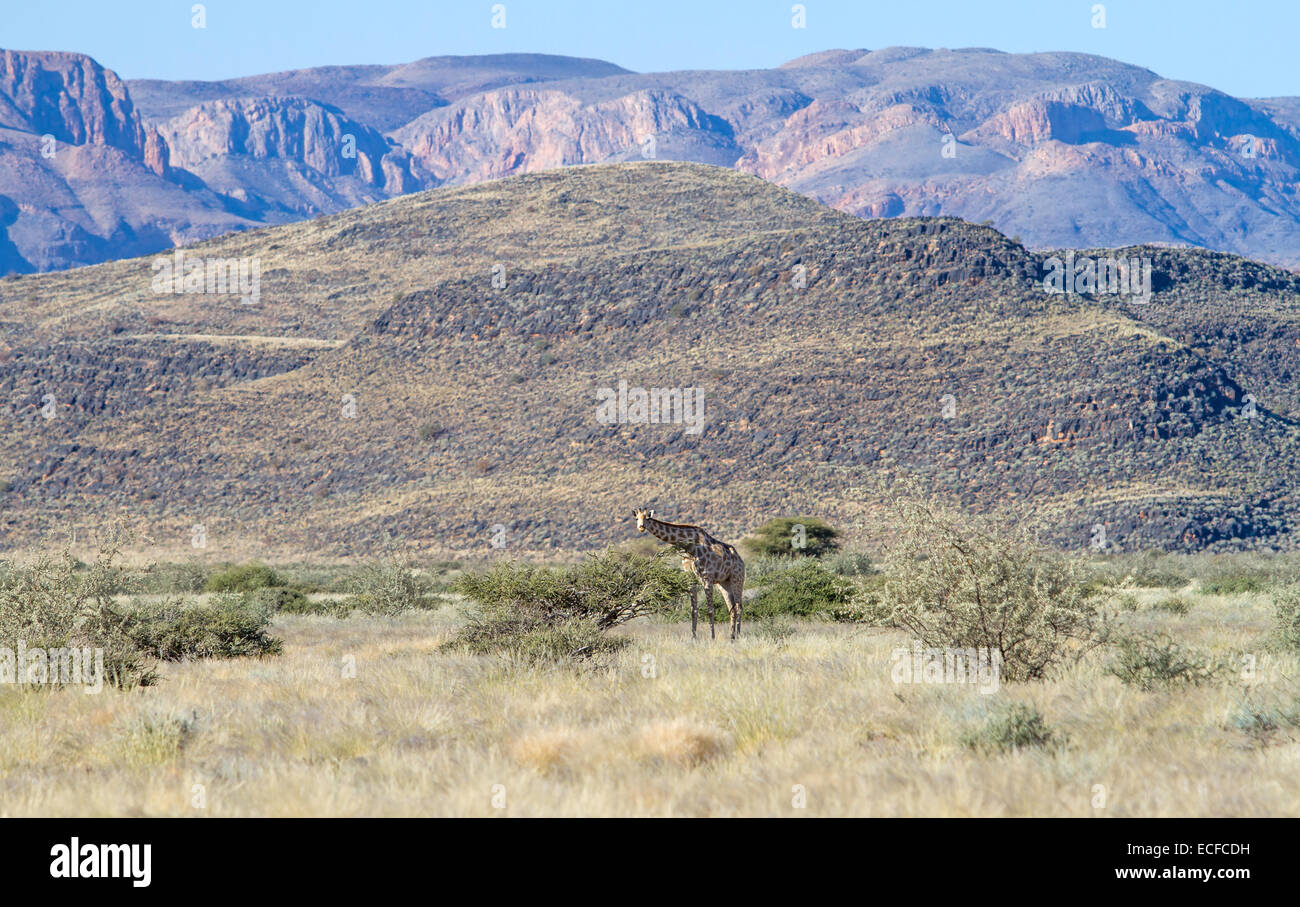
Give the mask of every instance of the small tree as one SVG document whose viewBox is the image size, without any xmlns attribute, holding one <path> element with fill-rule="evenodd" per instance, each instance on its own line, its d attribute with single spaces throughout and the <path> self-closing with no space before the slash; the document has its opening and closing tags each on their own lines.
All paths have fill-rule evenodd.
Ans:
<svg viewBox="0 0 1300 907">
<path fill-rule="evenodd" d="M 811 517 L 792 516 L 771 519 L 758 528 L 753 535 L 740 543 L 748 553 L 759 556 L 798 556 L 819 557 L 838 551 L 840 532 L 821 520 Z"/>
<path fill-rule="evenodd" d="M 575 566 L 557 569 L 505 562 L 484 573 L 466 573 L 454 584 L 454 590 L 469 599 L 465 625 L 448 646 L 478 654 L 507 653 L 528 661 L 558 661 L 585 658 L 614 651 L 627 640 L 606 636 L 606 631 L 635 617 L 668 610 L 674 602 L 689 591 L 692 579 L 680 569 L 678 557 L 670 549 L 650 558 L 610 549 Z"/>
</svg>

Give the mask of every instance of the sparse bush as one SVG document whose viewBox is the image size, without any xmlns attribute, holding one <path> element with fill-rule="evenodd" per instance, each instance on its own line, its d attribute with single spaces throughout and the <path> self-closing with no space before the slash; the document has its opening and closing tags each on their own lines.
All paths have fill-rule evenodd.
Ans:
<svg viewBox="0 0 1300 907">
<path fill-rule="evenodd" d="M 229 567 L 213 574 L 208 578 L 204 588 L 206 592 L 229 593 L 251 592 L 257 589 L 286 585 L 284 581 L 271 567 L 260 564 L 247 564 Z"/>
<path fill-rule="evenodd" d="M 858 580 L 852 601 L 846 606 L 830 612 L 832 619 L 839 621 L 861 623 L 871 626 L 888 627 L 893 626 L 891 619 L 891 607 L 885 602 L 884 593 L 886 578 L 883 573 L 874 573 Z"/>
<path fill-rule="evenodd" d="M 831 571 L 841 576 L 856 577 L 863 577 L 873 575 L 877 572 L 868 556 L 860 552 L 847 552 L 841 551 L 827 556 L 824 560 L 825 566 Z"/>
<path fill-rule="evenodd" d="M 591 659 L 609 655 L 624 647 L 629 641 L 625 637 L 610 637 L 586 620 L 562 620 L 550 625 L 516 626 L 507 631 L 500 625 L 489 628 L 482 623 L 476 628 L 479 632 L 466 633 L 458 641 L 458 647 L 472 654 L 486 655 L 499 654 L 529 664 L 559 663 L 566 660 Z"/>
<path fill-rule="evenodd" d="M 199 605 L 176 601 L 160 605 L 141 607 L 126 621 L 126 630 L 138 649 L 150 657 L 165 661 L 176 661 L 187 658 L 230 658 L 248 656 L 279 655 L 282 650 L 282 640 L 268 635 L 269 612 L 252 605 L 245 596 L 222 594 L 207 603 Z"/>
<path fill-rule="evenodd" d="M 1228 726 L 1246 734 L 1258 745 L 1262 746 L 1272 742 L 1275 737 L 1284 732 L 1300 729 L 1300 702 L 1273 698 L 1265 702 L 1254 701 L 1248 696 L 1229 720 Z"/>
<path fill-rule="evenodd" d="M 393 558 L 388 560 L 363 565 L 352 578 L 349 587 L 353 594 L 334 607 L 343 615 L 355 609 L 370 614 L 393 616 L 405 612 L 439 607 L 440 601 L 431 598 L 432 585 L 425 576 L 419 574 L 410 559 Z"/>
<path fill-rule="evenodd" d="M 465 574 L 452 587 L 469 600 L 465 625 L 448 647 L 479 654 L 506 654 L 528 662 L 551 662 L 588 658 L 617 650 L 625 641 L 605 636 L 606 631 L 637 616 L 664 611 L 689 590 L 692 579 L 678 567 L 676 554 L 667 550 L 653 557 L 639 557 L 612 549 L 572 567 L 554 569 L 507 562 L 486 572 Z"/>
<path fill-rule="evenodd" d="M 1037 679 L 1105 641 L 1109 625 L 1093 598 L 1082 589 L 1082 562 L 1038 546 L 1023 530 L 999 534 L 925 504 L 896 498 L 894 540 L 888 549 L 886 579 L 876 613 L 890 624 L 907 631 L 926 646 L 998 649 L 1002 655 L 1004 680 L 1013 681 Z"/>
<path fill-rule="evenodd" d="M 839 549 L 839 532 L 821 520 L 811 517 L 783 517 L 767 521 L 739 544 L 746 552 L 761 556 L 819 557 L 833 553 Z"/>
<path fill-rule="evenodd" d="M 980 729 L 962 735 L 962 743 L 969 748 L 988 753 L 1000 753 L 1035 747 L 1046 747 L 1059 742 L 1057 735 L 1046 723 L 1042 715 L 1031 705 L 1023 703 L 1008 703 L 995 711 Z"/>
<path fill-rule="evenodd" d="M 154 684 L 158 676 L 147 655 L 139 650 L 125 628 L 128 620 L 114 605 L 113 597 L 121 583 L 121 570 L 112 564 L 118 552 L 117 542 L 109 541 L 89 566 L 78 563 L 66 550 L 58 557 L 42 556 L 28 563 L 9 563 L 0 574 L 0 644 L 16 650 L 19 639 L 28 647 L 55 648 L 71 647 L 103 649 L 103 683 L 123 689 Z"/>
<path fill-rule="evenodd" d="M 181 712 L 170 712 L 154 709 L 143 713 L 130 715 L 116 727 L 116 741 L 123 755 L 132 762 L 148 764 L 161 764 L 169 762 L 178 757 L 198 731 L 201 719 L 197 711 Z"/>
<path fill-rule="evenodd" d="M 1133 568 L 1125 579 L 1127 585 L 1142 588 L 1163 588 L 1171 590 L 1178 590 L 1187 586 L 1191 581 L 1187 576 L 1180 572 L 1167 568 L 1161 564 L 1159 554 L 1152 552 L 1143 556 Z"/>
<path fill-rule="evenodd" d="M 758 618 L 751 623 L 753 635 L 757 638 L 771 642 L 781 647 L 796 631 L 791 620 L 787 616 L 779 614 L 767 614 Z"/>
<path fill-rule="evenodd" d="M 1119 638 L 1116 642 L 1116 654 L 1106 670 L 1126 684 L 1147 691 L 1163 688 L 1198 685 L 1214 681 L 1229 667 L 1227 663 L 1210 653 L 1183 645 L 1166 636 L 1134 635 Z"/>
<path fill-rule="evenodd" d="M 1293 584 L 1276 592 L 1274 602 L 1274 615 L 1275 627 L 1279 642 L 1286 649 L 1292 651 L 1300 651 L 1300 584 Z"/>
</svg>

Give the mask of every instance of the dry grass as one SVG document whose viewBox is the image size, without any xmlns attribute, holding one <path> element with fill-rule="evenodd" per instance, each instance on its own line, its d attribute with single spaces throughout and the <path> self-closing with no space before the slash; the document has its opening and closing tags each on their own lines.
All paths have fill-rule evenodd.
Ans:
<svg viewBox="0 0 1300 907">
<path fill-rule="evenodd" d="M 392 618 L 281 617 L 274 630 L 286 640 L 281 658 L 166 664 L 160 686 L 132 693 L 28 692 L 0 688 L 0 815 L 16 815 L 862 816 L 1243 816 L 1300 814 L 1300 744 L 1293 728 L 1261 744 L 1230 724 L 1247 691 L 1244 679 L 1186 690 L 1142 693 L 1105 674 L 1100 654 L 1050 682 L 1006 686 L 994 697 L 956 686 L 896 686 L 890 679 L 890 652 L 908 640 L 893 632 L 805 622 L 780 645 L 751 636 L 738 644 L 690 642 L 685 626 L 638 620 L 624 629 L 634 641 L 598 673 L 562 668 L 514 668 L 493 659 L 436 652 L 459 625 L 452 609 Z M 1134 625 L 1165 628 L 1191 643 L 1258 655 L 1254 694 L 1294 694 L 1297 660 L 1264 649 L 1270 603 L 1265 595 L 1199 596 L 1183 618 L 1145 606 L 1167 592 L 1144 592 Z M 1011 700 L 1033 703 L 1064 746 L 991 755 L 965 747 L 960 737 L 983 723 L 994 706 Z M 1106 788 L 1105 808 L 1093 807 L 1096 784 Z M 795 808 L 796 785 L 806 792 L 806 808 Z"/>
</svg>

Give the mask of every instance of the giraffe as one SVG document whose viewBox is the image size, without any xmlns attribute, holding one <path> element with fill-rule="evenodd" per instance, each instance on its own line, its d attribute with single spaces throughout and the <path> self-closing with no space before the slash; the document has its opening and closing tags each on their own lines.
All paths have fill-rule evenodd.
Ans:
<svg viewBox="0 0 1300 907">
<path fill-rule="evenodd" d="M 665 522 L 655 518 L 651 510 L 639 509 L 634 512 L 639 532 L 648 532 L 682 551 L 682 567 L 704 586 L 710 625 L 711 638 L 717 638 L 714 623 L 714 584 L 718 586 L 729 613 L 732 642 L 740 635 L 743 602 L 742 598 L 745 572 L 744 562 L 733 546 L 717 539 L 698 526 Z M 699 585 L 691 588 L 692 639 L 697 636 L 698 591 Z"/>
</svg>

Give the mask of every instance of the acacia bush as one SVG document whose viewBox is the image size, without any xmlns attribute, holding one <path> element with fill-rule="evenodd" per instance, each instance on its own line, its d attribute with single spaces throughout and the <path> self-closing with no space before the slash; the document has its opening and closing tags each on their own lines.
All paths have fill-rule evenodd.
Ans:
<svg viewBox="0 0 1300 907">
<path fill-rule="evenodd" d="M 606 631 L 637 616 L 664 612 L 689 591 L 693 579 L 680 569 L 678 556 L 671 549 L 648 557 L 611 549 L 571 567 L 549 568 L 511 562 L 502 563 L 485 572 L 463 574 L 452 587 L 468 600 L 465 625 L 447 647 L 479 654 L 506 654 L 527 662 L 554 662 L 586 658 L 615 651 L 626 641 L 606 635 Z"/>
<path fill-rule="evenodd" d="M 1208 595 L 1238 595 L 1262 592 L 1268 581 L 1267 577 L 1259 573 L 1248 571 L 1225 572 L 1209 577 L 1202 581 L 1200 588 L 1201 593 Z"/>
<path fill-rule="evenodd" d="M 885 579 L 872 606 L 873 616 L 882 623 L 908 631 L 927 647 L 986 647 L 1001 651 L 1003 678 L 1012 681 L 1039 679 L 1106 641 L 1110 624 L 1096 596 L 1084 589 L 1082 562 L 1040 546 L 1024 529 L 998 531 L 916 500 L 895 498 L 892 541 L 887 549 Z"/>
<path fill-rule="evenodd" d="M 204 605 L 178 599 L 164 603 L 120 603 L 116 600 L 122 586 L 123 571 L 113 564 L 119 550 L 116 540 L 106 543 L 91 564 L 82 564 L 65 551 L 59 556 L 39 556 L 25 563 L 7 563 L 0 571 L 0 645 L 16 649 L 19 639 L 29 648 L 86 648 L 103 650 L 103 683 L 122 689 L 153 685 L 158 679 L 157 662 L 165 660 L 279 654 L 282 643 L 266 633 L 270 618 L 268 609 L 250 606 L 245 596 L 223 595 Z"/>
<path fill-rule="evenodd" d="M 198 560 L 190 560 L 185 562 L 154 564 L 129 575 L 127 584 L 130 591 L 139 594 L 196 594 L 204 591 L 209 577 L 209 570 Z"/>
<path fill-rule="evenodd" d="M 282 653 L 282 640 L 267 634 L 271 614 L 263 608 L 257 607 L 247 595 L 222 594 L 205 603 L 197 604 L 177 600 L 158 605 L 139 606 L 124 622 L 126 632 L 139 651 L 152 658 L 164 661 L 177 661 L 189 658 L 224 658 L 275 655 Z"/>
<path fill-rule="evenodd" d="M 429 579 L 417 571 L 413 562 L 400 556 L 388 559 L 362 565 L 350 579 L 348 589 L 352 594 L 330 609 L 342 617 L 354 610 L 369 614 L 392 616 L 409 611 L 436 608 L 442 601 L 432 596 L 433 586 Z"/>
<path fill-rule="evenodd" d="M 791 557 L 820 557 L 834 553 L 839 547 L 840 532 L 818 518 L 793 516 L 770 519 L 740 543 L 743 550 L 756 556 Z M 801 546 L 795 546 L 800 539 L 805 543 Z M 802 534 L 797 530 L 799 526 L 803 527 Z"/>
<path fill-rule="evenodd" d="M 287 587 L 265 587 L 242 595 L 246 605 L 269 614 L 281 613 L 302 614 L 323 613 L 325 609 L 311 600 L 299 589 Z"/>
<path fill-rule="evenodd" d="M 14 651 L 21 640 L 28 648 L 38 647 L 46 649 L 71 647 L 103 649 L 103 683 L 120 688 L 152 685 L 158 676 L 147 655 L 139 650 L 125 627 L 130 619 L 117 608 L 113 599 L 121 585 L 121 569 L 112 564 L 119 551 L 116 542 L 109 541 L 90 565 L 83 565 L 66 550 L 57 556 L 42 555 L 26 563 L 6 563 L 0 574 L 0 644 Z"/>
</svg>

